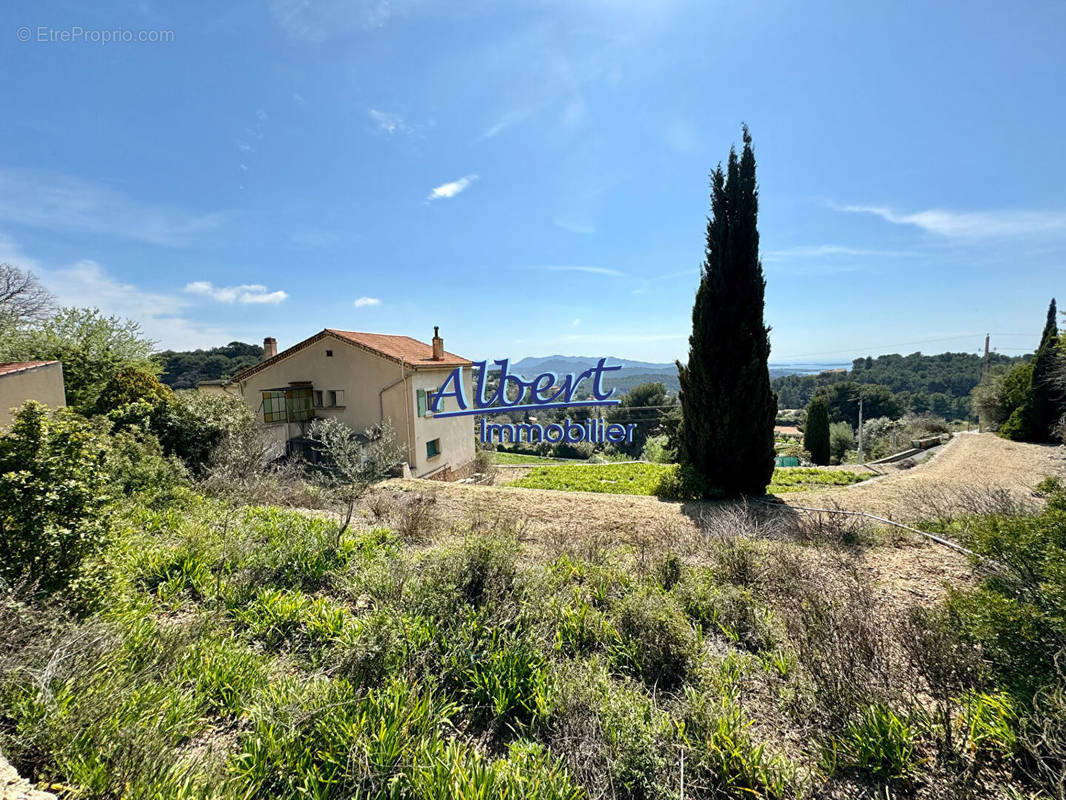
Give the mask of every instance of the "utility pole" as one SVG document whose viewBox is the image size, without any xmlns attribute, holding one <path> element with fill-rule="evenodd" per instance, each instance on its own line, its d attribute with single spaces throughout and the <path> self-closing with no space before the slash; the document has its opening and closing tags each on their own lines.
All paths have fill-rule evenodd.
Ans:
<svg viewBox="0 0 1066 800">
<path fill-rule="evenodd" d="M 990 349 L 990 334 L 986 333 L 984 349 L 984 353 L 981 365 L 981 382 L 983 382 L 987 377 L 989 367 Z M 978 423 L 977 428 L 979 434 L 981 431 L 981 421 L 978 413 Z"/>
<path fill-rule="evenodd" d="M 863 443 L 863 433 L 862 429 L 863 423 L 863 398 L 861 396 L 857 399 L 859 404 L 858 409 L 859 413 L 858 418 L 858 452 L 860 465 L 864 464 Z"/>
</svg>

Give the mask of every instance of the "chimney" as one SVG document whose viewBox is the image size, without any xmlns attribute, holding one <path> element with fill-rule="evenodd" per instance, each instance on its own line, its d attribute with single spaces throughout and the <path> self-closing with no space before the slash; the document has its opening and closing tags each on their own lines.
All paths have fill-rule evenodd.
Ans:
<svg viewBox="0 0 1066 800">
<path fill-rule="evenodd" d="M 439 326 L 434 326 L 434 335 L 432 341 L 432 360 L 438 361 L 443 360 L 444 355 L 443 344 L 443 340 L 439 335 Z"/>
<path fill-rule="evenodd" d="M 271 358 L 277 354 L 277 340 L 273 337 L 265 337 L 263 343 L 263 348 L 264 352 L 263 357 L 264 360 Z"/>
</svg>

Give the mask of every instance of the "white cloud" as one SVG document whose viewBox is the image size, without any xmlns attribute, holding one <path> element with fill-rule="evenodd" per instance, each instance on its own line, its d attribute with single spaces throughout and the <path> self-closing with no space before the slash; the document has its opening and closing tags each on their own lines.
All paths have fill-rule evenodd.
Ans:
<svg viewBox="0 0 1066 800">
<path fill-rule="evenodd" d="M 148 291 L 122 281 L 111 275 L 99 264 L 90 260 L 81 260 L 68 267 L 56 269 L 34 269 L 43 285 L 55 294 L 60 305 L 98 308 L 104 313 L 134 320 L 140 324 L 145 335 L 158 343 L 162 349 L 189 349 L 213 347 L 237 338 L 230 330 L 218 325 L 185 319 L 181 316 L 188 303 L 183 298 L 162 292 Z"/>
<path fill-rule="evenodd" d="M 443 184 L 434 188 L 428 196 L 428 200 L 453 198 L 469 187 L 472 183 L 478 179 L 478 174 L 470 174 L 457 180 Z"/>
<path fill-rule="evenodd" d="M 289 297 L 286 292 L 279 290 L 271 292 L 265 286 L 256 284 L 234 286 L 230 287 L 216 287 L 211 282 L 203 281 L 190 282 L 184 287 L 184 291 L 193 294 L 209 297 L 216 301 L 224 303 L 259 304 L 279 304 Z"/>
<path fill-rule="evenodd" d="M 624 277 L 625 273 L 610 268 L 595 266 L 588 266 L 554 265 L 544 266 L 538 268 L 546 271 L 561 272 L 578 272 L 611 276 L 616 277 Z"/>
<path fill-rule="evenodd" d="M 1066 211 L 1001 210 L 992 211 L 961 212 L 942 209 L 932 209 L 911 213 L 899 212 L 887 207 L 858 205 L 833 206 L 840 211 L 871 214 L 893 224 L 915 226 L 924 231 L 949 238 L 964 239 L 981 239 L 1066 232 Z"/>
<path fill-rule="evenodd" d="M 354 307 L 359 308 L 379 306 L 382 301 L 378 298 L 366 296 L 358 297 L 354 302 Z"/>
<path fill-rule="evenodd" d="M 895 257 L 916 255 L 912 251 L 892 250 L 882 250 L 830 244 L 820 245 L 799 245 L 786 248 L 763 251 L 762 260 L 768 262 L 780 261 L 793 258 L 820 258 L 838 256 L 882 256 Z"/>
<path fill-rule="evenodd" d="M 581 318 L 576 318 L 572 321 L 571 325 L 574 327 L 579 326 L 581 322 Z"/>
<path fill-rule="evenodd" d="M 195 214 L 176 208 L 140 203 L 113 189 L 55 173 L 16 169 L 0 169 L 0 220 L 12 223 L 51 230 L 69 230 L 116 236 L 163 245 L 176 245 L 218 228 L 225 218 L 222 213 Z"/>
<path fill-rule="evenodd" d="M 404 117 L 400 114 L 387 112 L 376 109 L 369 109 L 368 114 L 377 127 L 379 131 L 389 134 L 403 134 L 410 133 L 414 130 L 405 121 Z"/>
</svg>

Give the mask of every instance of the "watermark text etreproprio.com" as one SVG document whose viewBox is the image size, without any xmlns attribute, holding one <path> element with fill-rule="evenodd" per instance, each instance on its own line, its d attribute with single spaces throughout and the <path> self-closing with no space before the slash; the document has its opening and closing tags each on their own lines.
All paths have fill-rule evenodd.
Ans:
<svg viewBox="0 0 1066 800">
<path fill-rule="evenodd" d="M 48 26 L 20 26 L 15 33 L 19 42 L 45 43 L 79 43 L 102 44 L 125 43 L 168 43 L 174 41 L 174 31 L 158 29 L 154 30 L 143 29 L 135 30 L 120 28 L 109 29 L 87 28 L 80 26 L 71 26 L 63 28 Z"/>
</svg>

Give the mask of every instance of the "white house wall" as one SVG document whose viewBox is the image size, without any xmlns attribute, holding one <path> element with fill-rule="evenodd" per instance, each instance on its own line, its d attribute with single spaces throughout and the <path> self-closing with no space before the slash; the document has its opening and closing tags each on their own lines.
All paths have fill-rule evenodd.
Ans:
<svg viewBox="0 0 1066 800">
<path fill-rule="evenodd" d="M 397 440 L 406 446 L 412 475 L 421 476 L 445 466 L 457 468 L 469 463 L 474 457 L 474 438 L 472 417 L 462 417 L 437 420 L 417 417 L 417 388 L 438 388 L 451 372 L 450 368 L 415 371 L 396 362 L 332 337 L 324 337 L 251 376 L 240 384 L 241 396 L 263 426 L 280 429 L 275 436 L 295 435 L 298 426 L 284 423 L 264 423 L 262 409 L 262 391 L 284 389 L 294 382 L 310 382 L 315 391 L 344 391 L 344 406 L 315 408 L 316 417 L 336 417 L 357 431 L 379 424 L 383 416 L 391 421 Z M 435 438 L 441 438 L 441 455 L 430 460 L 426 455 L 426 443 Z M 468 395 L 470 391 L 469 368 L 463 368 Z"/>
</svg>

